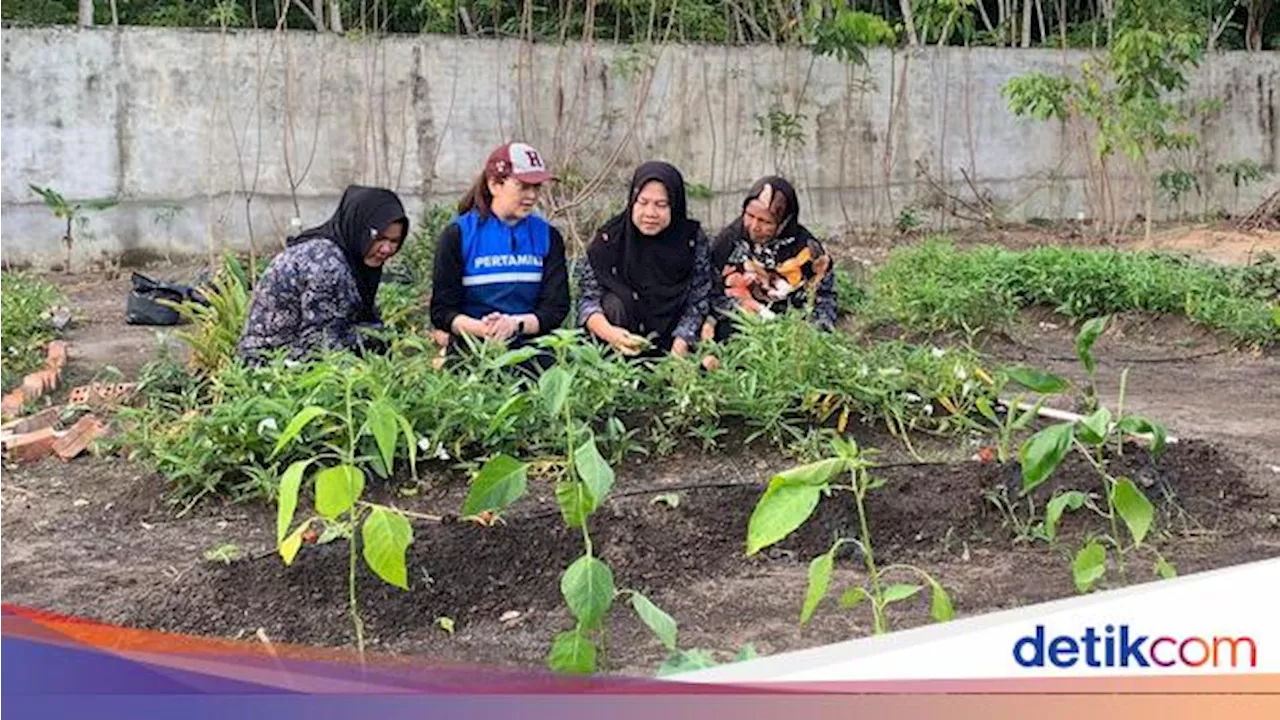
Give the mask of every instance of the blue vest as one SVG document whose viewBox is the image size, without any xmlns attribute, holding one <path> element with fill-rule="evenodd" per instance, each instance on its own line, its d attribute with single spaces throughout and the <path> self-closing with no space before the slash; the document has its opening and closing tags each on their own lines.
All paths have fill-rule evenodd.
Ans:
<svg viewBox="0 0 1280 720">
<path fill-rule="evenodd" d="M 462 311 L 468 316 L 479 319 L 492 312 L 508 314 L 524 314 L 534 311 L 542 284 L 544 260 L 550 249 L 550 225 L 538 215 L 531 215 L 514 225 L 509 225 L 492 216 L 483 221 L 474 209 L 455 219 L 461 232 L 464 300 Z"/>
</svg>

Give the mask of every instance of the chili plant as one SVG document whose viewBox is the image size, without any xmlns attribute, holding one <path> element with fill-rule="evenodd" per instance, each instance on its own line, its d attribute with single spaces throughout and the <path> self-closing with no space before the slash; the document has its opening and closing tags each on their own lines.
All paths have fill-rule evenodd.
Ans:
<svg viewBox="0 0 1280 720">
<path fill-rule="evenodd" d="M 1041 430 L 1025 441 L 1020 451 L 1023 484 L 1021 493 L 1025 496 L 1047 480 L 1073 449 L 1090 464 L 1102 482 L 1106 508 L 1097 510 L 1110 522 L 1109 534 L 1101 539 L 1113 546 L 1119 574 L 1127 581 L 1126 556 L 1143 546 L 1154 520 L 1154 509 L 1150 501 L 1130 478 L 1111 474 L 1105 451 L 1112 442 L 1120 455 L 1126 435 L 1142 435 L 1150 438 L 1150 452 L 1153 458 L 1163 452 L 1166 442 L 1166 430 L 1162 425 L 1142 416 L 1123 414 L 1127 371 L 1122 375 L 1116 413 L 1098 405 L 1093 383 L 1096 367 L 1091 348 L 1105 326 L 1105 318 L 1086 322 L 1077 339 L 1076 350 L 1090 378 L 1089 394 L 1091 413 L 1078 421 L 1055 424 Z M 1107 549 L 1098 539 L 1091 539 L 1076 552 L 1072 564 L 1073 578 L 1079 592 L 1088 592 L 1107 573 Z M 1058 494 L 1048 503 L 1044 525 L 1048 541 L 1054 539 L 1056 522 L 1064 511 L 1080 508 L 1088 502 L 1087 495 L 1077 490 Z M 1155 549 L 1148 546 L 1155 558 L 1154 572 L 1161 577 L 1171 577 L 1177 572 Z M 1128 531 L 1131 542 L 1125 543 L 1118 527 L 1122 521 Z"/>
<path fill-rule="evenodd" d="M 638 591 L 617 588 L 611 568 L 595 554 L 588 520 L 609 495 L 615 481 L 614 472 L 599 451 L 591 427 L 574 416 L 576 368 L 568 367 L 567 356 L 575 339 L 571 334 L 556 334 L 542 342 L 554 351 L 560 364 L 542 373 L 538 381 L 537 397 L 549 417 L 558 419 L 563 429 L 566 455 L 555 485 L 555 495 L 566 525 L 581 532 L 584 553 L 562 573 L 560 587 L 565 601 L 576 622 L 575 628 L 556 635 L 547 657 L 548 667 L 559 672 L 589 674 L 596 671 L 598 646 L 604 635 L 603 621 L 617 597 L 628 596 L 632 608 L 671 653 L 677 650 L 677 625 L 673 618 Z M 473 482 L 463 509 L 463 515 L 498 512 L 526 493 L 526 465 L 502 454 L 486 462 Z"/>
<path fill-rule="evenodd" d="M 406 515 L 439 520 L 362 500 L 366 477 L 362 464 L 377 462 L 389 473 L 393 465 L 399 438 L 403 435 L 412 463 L 416 458 L 416 439 L 411 424 L 382 397 L 360 400 L 354 393 L 355 376 L 345 375 L 345 408 L 336 411 L 313 405 L 305 407 L 293 417 L 277 441 L 272 457 L 276 456 L 297 439 L 307 426 L 321 417 L 336 420 L 335 433 L 323 442 L 323 451 L 289 465 L 281 478 L 278 498 L 277 531 L 278 550 L 286 565 L 292 564 L 305 539 L 314 537 L 313 524 L 322 523 L 326 534 L 348 540 L 348 601 L 358 649 L 363 659 L 364 635 L 357 597 L 356 529 L 361 529 L 360 545 L 365 564 L 382 580 L 397 587 L 408 590 L 405 554 L 412 541 L 412 529 Z M 316 512 L 291 530 L 304 477 L 311 468 Z M 377 447 L 377 459 L 360 454 L 361 440 L 371 434 Z"/>
<path fill-rule="evenodd" d="M 848 588 L 840 595 L 840 605 L 847 610 L 867 600 L 871 607 L 875 634 L 888 631 L 886 609 L 890 604 L 912 598 L 928 585 L 931 596 L 931 614 L 936 621 L 945 622 L 955 615 L 949 595 L 941 584 L 922 568 L 905 564 L 877 565 L 869 529 L 865 500 L 871 491 L 883 486 L 883 480 L 872 476 L 869 471 L 875 467 L 869 460 L 874 451 L 860 449 L 854 440 L 837 439 L 832 442 L 834 457 L 787 470 L 773 477 L 752 513 L 748 527 L 747 554 L 751 555 L 786 538 L 807 521 L 823 496 L 834 490 L 849 492 L 853 497 L 858 517 L 859 537 L 837 539 L 828 552 L 810 562 L 808 587 L 800 616 L 800 623 L 805 626 L 828 593 L 837 553 L 845 544 L 854 545 L 861 551 L 867 577 L 865 583 Z M 919 578 L 925 585 L 906 582 L 887 582 L 898 575 Z M 839 484 L 836 479 L 847 472 L 849 484 Z"/>
</svg>

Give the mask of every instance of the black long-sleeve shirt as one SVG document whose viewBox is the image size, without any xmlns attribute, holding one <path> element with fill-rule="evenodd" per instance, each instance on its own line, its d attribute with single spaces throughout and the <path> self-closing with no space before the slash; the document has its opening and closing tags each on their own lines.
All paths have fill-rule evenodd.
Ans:
<svg viewBox="0 0 1280 720">
<path fill-rule="evenodd" d="M 462 233 L 457 223 L 450 223 L 442 232 L 439 238 L 434 262 L 430 311 L 432 324 L 439 330 L 451 333 L 454 319 L 461 314 L 465 299 L 463 280 L 465 265 L 462 253 Z M 562 235 L 553 225 L 549 230 L 549 250 L 543 261 L 543 278 L 533 313 L 538 319 L 540 335 L 559 327 L 564 322 L 570 308 L 569 281 Z"/>
</svg>

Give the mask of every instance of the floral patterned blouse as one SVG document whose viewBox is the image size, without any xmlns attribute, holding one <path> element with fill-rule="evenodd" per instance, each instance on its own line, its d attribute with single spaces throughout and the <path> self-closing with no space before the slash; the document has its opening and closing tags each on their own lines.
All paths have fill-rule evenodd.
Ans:
<svg viewBox="0 0 1280 720">
<path fill-rule="evenodd" d="M 358 350 L 362 347 L 356 329 L 360 298 L 356 280 L 338 244 L 326 239 L 314 239 L 288 248 L 274 258 L 255 287 L 247 321 L 238 345 L 239 354 L 247 360 L 266 352 L 288 347 L 288 358 L 299 359 L 317 350 L 340 349 Z"/>
</svg>

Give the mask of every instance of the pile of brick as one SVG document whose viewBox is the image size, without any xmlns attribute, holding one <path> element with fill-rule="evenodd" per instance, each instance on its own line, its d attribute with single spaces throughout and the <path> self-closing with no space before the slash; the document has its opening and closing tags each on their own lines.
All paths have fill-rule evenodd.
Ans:
<svg viewBox="0 0 1280 720">
<path fill-rule="evenodd" d="M 67 429 L 58 429 L 65 407 L 54 405 L 27 417 L 17 418 L 0 425 L 0 446 L 11 461 L 29 462 L 38 460 L 52 454 L 65 461 L 75 458 L 87 449 L 93 441 L 107 433 L 108 425 L 92 413 L 85 414 Z M 21 386 L 3 397 L 3 414 L 6 418 L 18 415 L 25 404 L 35 400 L 57 387 L 67 356 L 67 346 L 63 341 L 49 343 L 45 367 L 26 376 Z M 135 387 L 131 384 L 109 385 L 95 383 L 71 390 L 71 405 L 91 405 L 106 406 L 118 403 L 130 394 Z"/>
</svg>

